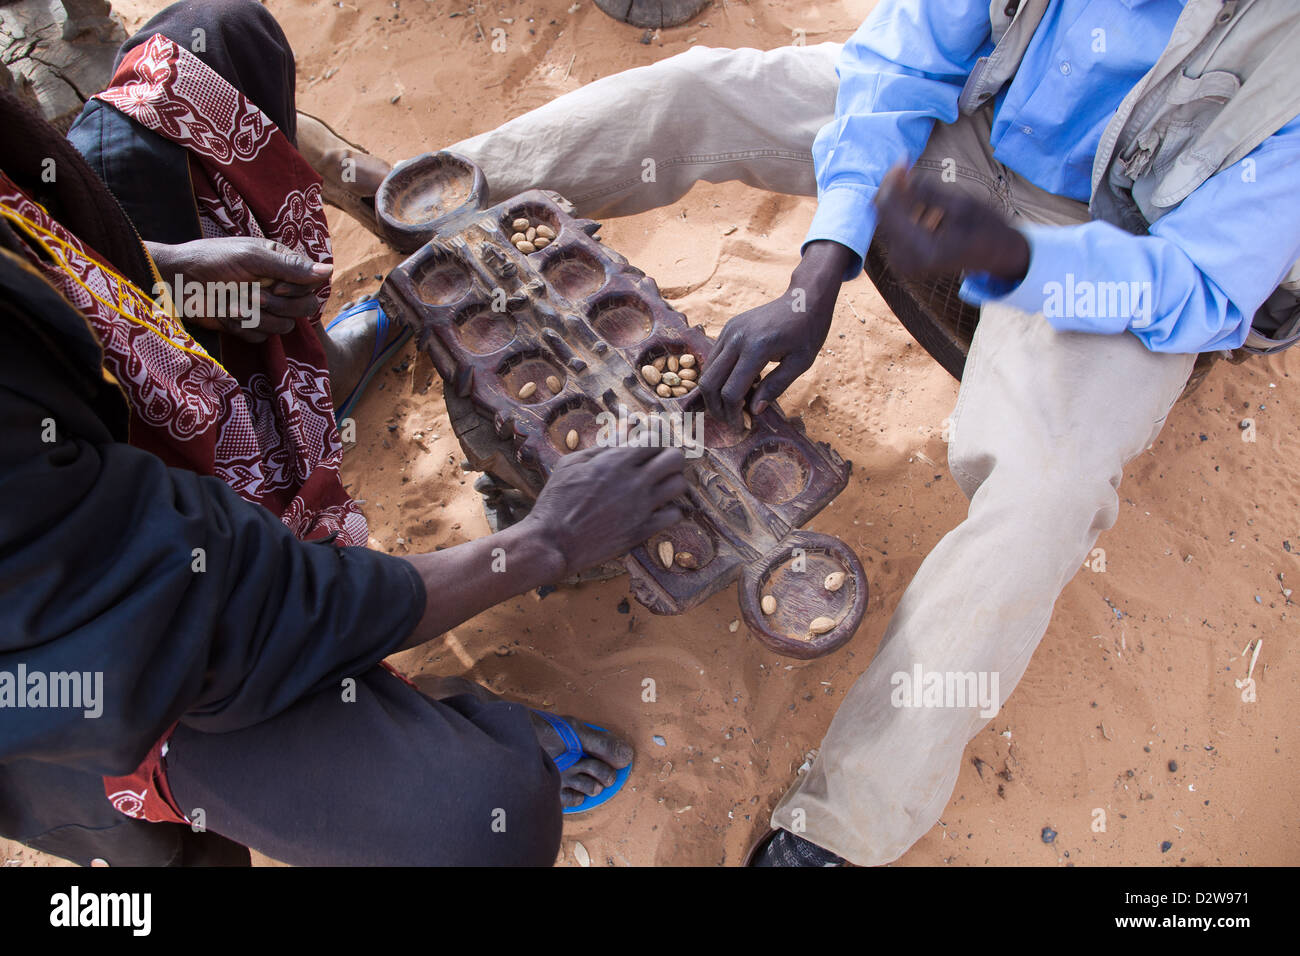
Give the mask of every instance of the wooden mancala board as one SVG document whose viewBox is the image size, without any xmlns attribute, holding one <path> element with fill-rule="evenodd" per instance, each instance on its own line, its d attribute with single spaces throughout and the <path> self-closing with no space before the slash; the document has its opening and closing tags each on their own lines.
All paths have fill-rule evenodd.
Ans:
<svg viewBox="0 0 1300 956">
<path fill-rule="evenodd" d="M 774 404 L 741 430 L 707 415 L 698 388 L 678 379 L 677 394 L 662 395 L 641 370 L 648 365 L 671 369 L 670 357 L 694 356 L 696 374 L 707 362 L 714 342 L 664 301 L 655 282 L 595 238 L 599 223 L 572 217 L 572 207 L 556 194 L 536 189 L 486 207 L 487 186 L 481 171 L 463 158 L 444 152 L 419 157 L 395 167 L 379 191 L 376 206 L 388 240 L 411 256 L 388 276 L 379 293 L 385 311 L 409 325 L 444 380 L 449 410 L 470 462 L 534 498 L 563 454 L 609 440 L 602 427 L 635 414 L 699 413 L 677 437 L 702 434 L 702 447 L 687 448 L 685 521 L 632 550 L 624 559 L 635 598 L 655 614 L 682 614 L 738 578 L 743 618 L 753 635 L 780 654 L 807 659 L 831 652 L 853 636 L 867 607 L 868 585 L 857 555 L 839 539 L 799 529 L 845 488 L 851 467 L 830 446 L 807 439 L 800 419 L 788 420 Z"/>
</svg>

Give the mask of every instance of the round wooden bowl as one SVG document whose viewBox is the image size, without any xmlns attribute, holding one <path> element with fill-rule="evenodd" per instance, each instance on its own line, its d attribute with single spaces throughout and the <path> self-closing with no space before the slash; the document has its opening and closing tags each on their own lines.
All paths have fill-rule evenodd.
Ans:
<svg viewBox="0 0 1300 956">
<path fill-rule="evenodd" d="M 431 240 L 438 230 L 439 223 L 465 208 L 482 209 L 487 193 L 487 182 L 481 170 L 470 161 L 451 152 L 442 151 L 422 155 L 400 163 L 391 170 L 376 193 L 376 210 L 380 228 L 389 244 L 403 253 L 414 252 Z"/>
<path fill-rule="evenodd" d="M 745 568 L 739 585 L 741 613 L 752 634 L 774 651 L 785 656 L 803 659 L 817 658 L 833 652 L 850 640 L 859 627 L 866 610 L 869 593 L 866 575 L 856 555 L 845 543 L 834 537 L 809 531 L 794 531 L 783 541 L 781 546 Z M 807 628 L 812 619 L 826 615 L 838 621 L 833 629 L 821 635 L 810 635 Z M 845 573 L 844 585 L 836 592 L 825 591 L 825 577 L 834 570 Z M 771 615 L 763 614 L 760 599 L 769 594 L 777 599 L 777 610 Z"/>
</svg>

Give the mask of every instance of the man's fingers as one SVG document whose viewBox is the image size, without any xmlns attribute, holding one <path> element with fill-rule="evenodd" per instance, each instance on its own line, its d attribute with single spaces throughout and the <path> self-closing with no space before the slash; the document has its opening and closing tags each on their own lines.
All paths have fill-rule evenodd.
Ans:
<svg viewBox="0 0 1300 956">
<path fill-rule="evenodd" d="M 655 487 L 655 495 L 665 503 L 686 494 L 689 489 L 689 483 L 683 475 L 678 474 L 671 476 Z"/>
<path fill-rule="evenodd" d="M 320 287 L 332 274 L 332 265 L 317 262 L 280 244 L 268 240 L 251 245 L 244 265 L 254 274 L 270 280 L 280 280 L 313 288 Z"/>
<path fill-rule="evenodd" d="M 698 387 L 704 397 L 706 408 L 714 417 L 723 418 L 724 412 L 720 392 L 727 380 L 739 354 L 739 344 L 734 344 L 724 328 L 722 336 L 725 341 L 720 341 L 713 354 L 705 365 Z"/>
<path fill-rule="evenodd" d="M 656 534 L 680 523 L 684 518 L 684 514 L 679 507 L 669 504 L 659 509 L 652 514 L 644 529 L 645 533 L 643 537 L 647 540 Z"/>
<path fill-rule="evenodd" d="M 770 403 L 778 398 L 808 367 L 797 361 L 792 357 L 788 357 L 763 379 L 755 391 L 749 410 L 754 414 L 759 414 L 765 410 Z"/>
<path fill-rule="evenodd" d="M 751 348 L 740 356 L 721 392 L 724 420 L 734 427 L 739 427 L 741 423 L 741 413 L 744 402 L 760 372 L 768 360 L 768 356 L 762 353 L 756 348 Z"/>
<path fill-rule="evenodd" d="M 315 314 L 320 309 L 320 303 L 314 294 L 292 297 L 286 297 L 272 294 L 263 288 L 259 298 L 260 307 L 263 312 L 291 318 L 307 318 Z"/>
<path fill-rule="evenodd" d="M 683 451 L 677 448 L 665 448 L 663 449 L 652 449 L 655 453 L 644 467 L 645 476 L 650 484 L 656 484 L 674 475 L 680 475 L 685 466 L 685 457 Z"/>
</svg>

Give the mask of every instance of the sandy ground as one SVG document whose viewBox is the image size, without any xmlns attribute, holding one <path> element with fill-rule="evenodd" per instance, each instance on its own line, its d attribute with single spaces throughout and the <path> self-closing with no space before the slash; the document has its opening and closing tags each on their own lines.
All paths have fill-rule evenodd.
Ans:
<svg viewBox="0 0 1300 956">
<path fill-rule="evenodd" d="M 905 865 L 1294 864 L 1300 862 L 1297 804 L 1297 609 L 1282 592 L 1300 581 L 1300 440 L 1293 422 L 1300 383 L 1300 350 L 1279 358 L 1217 368 L 1198 392 L 1178 405 L 1158 442 L 1126 469 L 1119 524 L 1100 538 L 1106 570 L 1082 570 L 1067 588 L 1027 675 L 1005 708 L 967 748 L 959 781 L 941 821 L 899 862 Z M 965 501 L 947 472 L 942 428 L 958 386 L 909 339 L 864 277 L 845 288 L 828 344 L 815 368 L 791 389 L 782 405 L 855 464 L 849 488 L 811 524 L 852 544 L 867 569 L 873 594 L 866 622 L 845 650 L 805 666 L 778 657 L 727 625 L 739 617 L 734 590 L 725 591 L 682 618 L 655 618 L 627 598 L 626 579 L 510 601 L 466 623 L 442 640 L 393 659 L 408 674 L 463 674 L 530 704 L 588 716 L 629 736 L 638 752 L 627 793 L 587 818 L 567 823 L 560 863 L 573 866 L 579 840 L 595 865 L 735 865 L 824 731 L 853 679 L 867 666 L 896 602 L 927 552 L 962 517 Z M 464 3 L 441 0 L 270 0 L 298 53 L 300 105 L 392 161 L 456 141 L 602 76 L 702 45 L 775 47 L 802 29 L 809 43 L 846 38 L 873 3 L 717 0 L 695 23 L 639 43 L 642 32 L 610 21 L 587 0 Z M 672 208 L 606 223 L 604 240 L 657 280 L 675 306 L 716 334 L 730 316 L 782 292 L 815 203 L 732 186 L 701 185 Z M 488 532 L 447 420 L 440 379 L 412 348 L 377 378 L 359 411 L 359 446 L 346 457 L 345 475 L 371 521 L 372 545 L 395 554 L 451 546 Z M 350 297 L 373 291 L 398 258 L 344 216 L 330 210 L 338 266 L 334 312 Z M 1234 682 L 1246 676 L 1250 644 L 1260 640 L 1256 702 L 1245 702 Z M 132 0 L 117 4 L 131 29 L 162 3 Z M 11 844 L 0 847 L 6 859 L 33 865 L 52 861 Z M 479 34 L 505 28 L 509 51 L 493 55 Z M 657 681 L 658 702 L 641 701 L 645 676 Z M 1256 419 L 1256 442 L 1244 442 L 1239 422 Z M 1093 830 L 1098 808 L 1105 812 L 1105 832 Z M 1049 826 L 1059 834 L 1049 846 L 1040 835 Z"/>
</svg>

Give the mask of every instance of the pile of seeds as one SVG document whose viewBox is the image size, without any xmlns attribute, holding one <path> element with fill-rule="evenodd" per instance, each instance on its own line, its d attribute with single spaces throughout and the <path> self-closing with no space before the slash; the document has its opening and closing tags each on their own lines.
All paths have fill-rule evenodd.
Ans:
<svg viewBox="0 0 1300 956">
<path fill-rule="evenodd" d="M 534 224 L 527 218 L 522 217 L 514 219 L 511 225 L 514 231 L 510 239 L 517 249 L 525 254 L 534 252 L 547 246 L 555 239 L 556 235 L 553 229 L 544 223 Z"/>
<path fill-rule="evenodd" d="M 697 357 L 689 352 L 681 355 L 660 356 L 641 368 L 642 377 L 650 387 L 654 388 L 659 397 L 682 397 L 697 387 L 698 374 Z"/>
<path fill-rule="evenodd" d="M 662 565 L 668 570 L 675 564 L 679 567 L 686 569 L 694 569 L 698 567 L 698 561 L 692 553 L 687 551 L 675 552 L 673 545 L 670 540 L 662 540 L 658 546 L 658 556 Z"/>
</svg>

